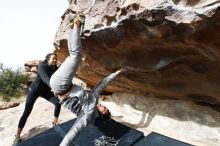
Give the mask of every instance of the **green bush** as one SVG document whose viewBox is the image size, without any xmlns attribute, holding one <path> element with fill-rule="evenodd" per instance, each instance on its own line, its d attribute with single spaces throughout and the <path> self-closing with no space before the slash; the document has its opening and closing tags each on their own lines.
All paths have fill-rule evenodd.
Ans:
<svg viewBox="0 0 220 146">
<path fill-rule="evenodd" d="M 22 73 L 21 69 L 19 68 L 16 69 L 18 70 L 13 70 L 10 68 L 5 68 L 1 62 L 0 64 L 0 95 L 4 98 L 2 99 L 9 100 L 13 97 L 20 97 L 24 92 L 26 88 L 27 83 L 30 78 L 31 77 L 27 74 Z"/>
</svg>

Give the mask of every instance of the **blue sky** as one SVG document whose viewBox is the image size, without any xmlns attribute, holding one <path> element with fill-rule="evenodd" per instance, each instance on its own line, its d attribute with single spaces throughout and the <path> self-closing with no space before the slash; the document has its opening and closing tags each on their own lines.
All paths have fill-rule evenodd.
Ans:
<svg viewBox="0 0 220 146">
<path fill-rule="evenodd" d="M 35 60 L 39 60 L 43 59 L 47 53 L 53 52 L 54 48 L 53 43 L 56 31 L 57 31 L 60 23 L 62 14 L 64 13 L 68 6 L 68 0 L 5 0 L 1 0 L 0 5 L 0 63 L 3 63 L 7 67 L 14 67 L 12 68 L 22 67 L 26 61 Z"/>
</svg>

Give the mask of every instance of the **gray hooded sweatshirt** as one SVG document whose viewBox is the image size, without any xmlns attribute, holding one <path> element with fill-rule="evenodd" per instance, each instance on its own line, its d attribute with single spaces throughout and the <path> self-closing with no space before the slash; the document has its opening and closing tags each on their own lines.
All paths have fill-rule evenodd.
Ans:
<svg viewBox="0 0 220 146">
<path fill-rule="evenodd" d="M 62 141 L 60 145 L 61 146 L 69 146 L 74 139 L 75 139 L 79 132 L 89 124 L 94 124 L 96 118 L 99 116 L 98 113 L 96 106 L 98 102 L 98 97 L 101 93 L 104 88 L 122 71 L 119 70 L 111 74 L 103 79 L 94 89 L 90 91 L 86 91 L 80 86 L 76 85 L 72 88 L 70 93 L 67 99 L 61 102 L 66 107 L 71 111 L 77 115 L 77 119 L 71 128 Z"/>
</svg>

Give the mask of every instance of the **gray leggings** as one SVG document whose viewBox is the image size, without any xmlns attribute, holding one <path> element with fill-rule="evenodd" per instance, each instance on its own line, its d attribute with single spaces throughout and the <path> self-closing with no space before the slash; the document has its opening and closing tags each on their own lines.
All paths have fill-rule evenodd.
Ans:
<svg viewBox="0 0 220 146">
<path fill-rule="evenodd" d="M 69 55 L 61 65 L 57 71 L 51 76 L 50 80 L 50 84 L 52 91 L 56 94 L 62 93 L 69 89 L 72 85 L 72 80 L 75 74 L 79 64 L 82 58 L 81 39 L 80 34 L 80 30 L 79 28 L 76 28 L 68 30 L 68 47 L 70 55 Z"/>
</svg>

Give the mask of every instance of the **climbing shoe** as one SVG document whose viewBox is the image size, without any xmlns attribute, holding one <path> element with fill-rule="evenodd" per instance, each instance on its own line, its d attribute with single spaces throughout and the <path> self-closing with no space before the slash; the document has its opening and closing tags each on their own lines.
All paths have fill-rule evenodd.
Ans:
<svg viewBox="0 0 220 146">
<path fill-rule="evenodd" d="M 13 142 L 12 146 L 16 146 L 17 144 L 21 143 L 21 139 L 17 137 L 16 136 Z"/>
<path fill-rule="evenodd" d="M 72 28 L 74 26 L 74 22 L 75 24 L 78 20 L 82 26 L 83 25 L 85 24 L 85 16 L 83 15 L 78 15 L 74 17 L 73 17 L 70 21 L 68 25 L 70 25 L 68 26 Z"/>
</svg>

